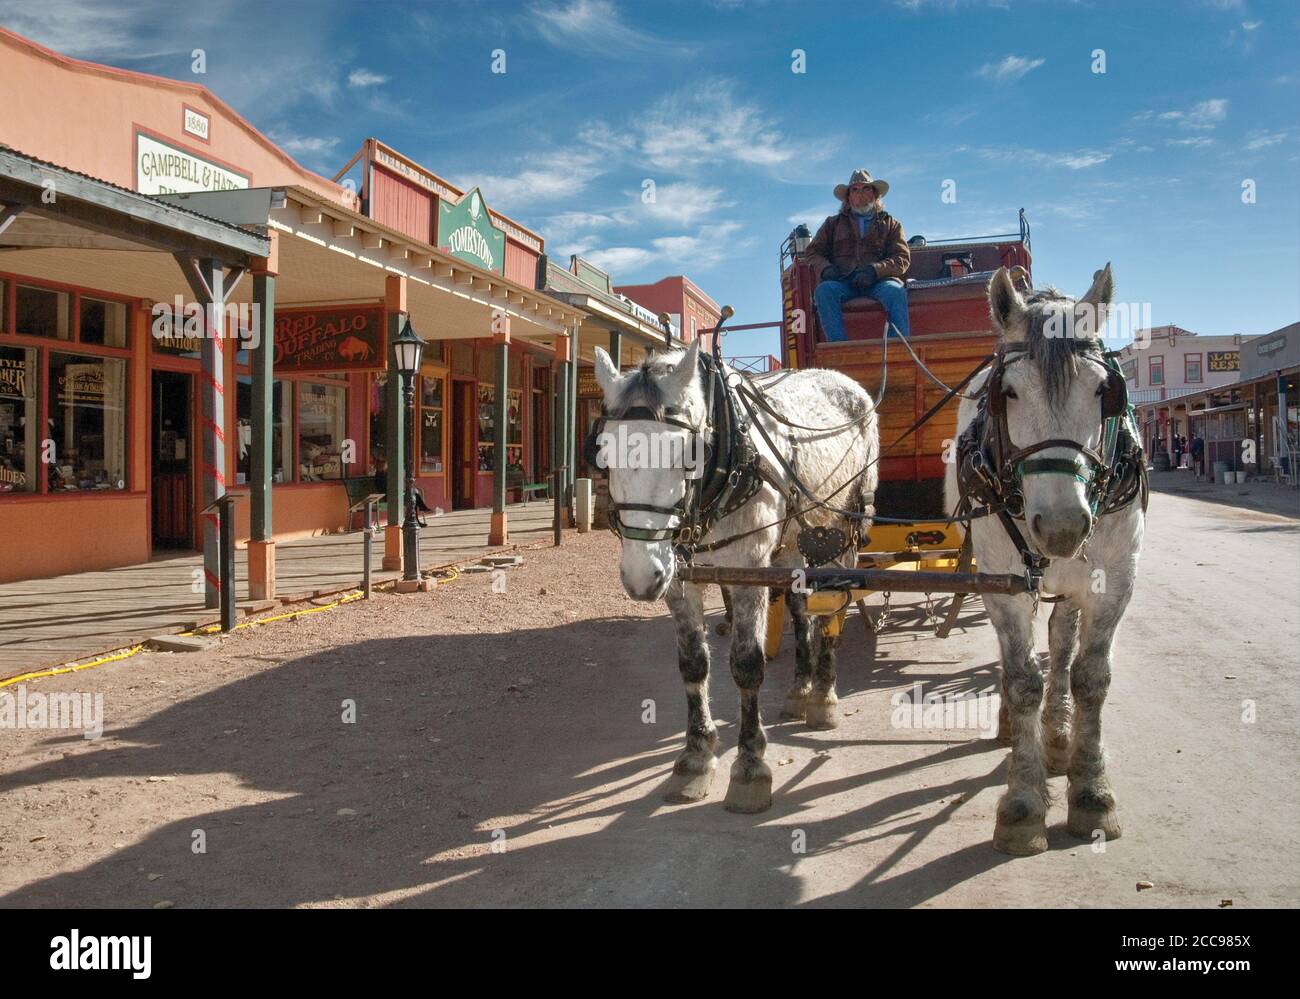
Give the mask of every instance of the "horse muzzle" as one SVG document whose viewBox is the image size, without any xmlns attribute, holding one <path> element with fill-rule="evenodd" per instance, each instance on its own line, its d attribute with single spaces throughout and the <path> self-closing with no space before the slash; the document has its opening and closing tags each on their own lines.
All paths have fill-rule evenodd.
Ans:
<svg viewBox="0 0 1300 999">
<path fill-rule="evenodd" d="M 1035 513 L 1028 516 L 1030 532 L 1040 552 L 1051 558 L 1073 558 L 1090 535 L 1093 525 L 1093 517 L 1085 508 L 1061 513 Z"/>
</svg>

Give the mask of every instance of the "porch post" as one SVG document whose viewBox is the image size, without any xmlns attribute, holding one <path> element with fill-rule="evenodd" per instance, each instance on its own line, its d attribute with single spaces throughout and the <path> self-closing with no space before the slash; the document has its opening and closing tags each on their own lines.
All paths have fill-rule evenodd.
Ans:
<svg viewBox="0 0 1300 999">
<path fill-rule="evenodd" d="M 271 243 L 269 257 L 255 259 L 252 266 L 255 325 L 259 339 L 252 351 L 252 432 L 250 516 L 250 538 L 248 544 L 249 598 L 255 600 L 274 599 L 276 591 L 275 566 L 275 550 L 272 512 L 273 444 L 273 375 L 275 308 L 275 282 L 278 271 L 278 233 L 271 229 L 268 234 Z"/>
<path fill-rule="evenodd" d="M 569 336 L 565 334 L 555 337 L 557 371 L 553 380 L 556 403 L 555 408 L 555 423 L 553 436 L 556 443 L 553 462 L 555 466 L 567 465 L 569 452 L 568 438 L 569 432 L 568 405 L 570 376 L 569 372 L 571 347 Z M 559 476 L 559 487 L 561 511 L 561 527 L 569 527 L 570 497 L 568 486 L 570 471 L 566 468 Z"/>
<path fill-rule="evenodd" d="M 200 472 L 202 505 L 207 507 L 226 491 L 225 471 L 224 326 L 225 273 L 223 263 L 211 258 L 195 258 L 178 252 L 175 257 L 202 311 L 202 338 L 200 354 L 200 385 L 202 456 Z M 206 609 L 220 606 L 219 515 L 213 510 L 203 514 L 202 542 L 204 567 L 204 601 Z"/>
<path fill-rule="evenodd" d="M 387 374 L 384 403 L 385 413 L 385 451 L 387 462 L 385 549 L 382 565 L 385 570 L 403 570 L 402 525 L 405 514 L 404 505 L 406 446 L 406 414 L 402 397 L 402 378 L 396 367 L 390 347 L 402 330 L 407 312 L 407 289 L 405 275 L 386 275 L 384 300 L 387 328 L 385 347 Z"/>
<path fill-rule="evenodd" d="M 579 327 L 575 322 L 571 334 L 571 354 L 567 420 L 568 424 L 568 435 L 567 458 L 569 469 L 567 490 L 569 502 L 570 516 L 573 517 L 576 506 L 574 494 L 577 475 L 577 459 L 579 449 L 577 443 L 577 421 L 580 350 L 580 342 Z M 570 526 L 576 526 L 576 519 L 570 519 Z"/>
<path fill-rule="evenodd" d="M 609 340 L 609 351 L 611 359 L 616 369 L 621 369 L 621 347 L 622 335 L 621 330 L 615 327 L 610 329 Z"/>
<path fill-rule="evenodd" d="M 508 355 L 510 339 L 510 323 L 508 315 L 499 311 L 494 313 L 492 320 L 493 349 L 496 355 L 494 420 L 494 451 L 493 506 L 488 541 L 490 546 L 503 546 L 508 543 L 507 518 L 505 510 L 508 461 L 506 452 L 508 408 Z"/>
</svg>

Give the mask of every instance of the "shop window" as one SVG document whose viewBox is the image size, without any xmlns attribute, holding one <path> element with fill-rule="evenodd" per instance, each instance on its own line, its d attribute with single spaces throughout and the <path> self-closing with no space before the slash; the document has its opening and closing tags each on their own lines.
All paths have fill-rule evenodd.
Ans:
<svg viewBox="0 0 1300 999">
<path fill-rule="evenodd" d="M 37 458 L 38 448 L 36 434 L 38 420 L 35 391 L 37 374 L 35 349 L 0 347 L 0 494 L 19 492 L 34 492 L 37 488 Z"/>
<path fill-rule="evenodd" d="M 495 385 L 478 384 L 478 416 L 477 423 L 478 457 L 477 466 L 479 471 L 490 471 L 494 470 L 495 428 L 494 404 L 495 400 Z"/>
<path fill-rule="evenodd" d="M 69 339 L 69 314 L 70 296 L 65 292 L 19 284 L 16 288 L 16 303 L 15 332 L 26 335 L 65 340 Z"/>
<path fill-rule="evenodd" d="M 1202 375 L 1201 354 L 1187 354 L 1185 357 L 1185 382 L 1190 384 L 1202 382 Z"/>
<path fill-rule="evenodd" d="M 126 365 L 125 360 L 51 352 L 49 356 L 48 411 L 54 459 L 48 468 L 50 492 L 125 489 Z"/>
<path fill-rule="evenodd" d="M 522 411 L 523 395 L 522 390 L 509 390 L 507 394 L 508 403 L 507 410 L 507 470 L 523 472 L 523 442 Z"/>
<path fill-rule="evenodd" d="M 370 469 L 371 473 L 386 461 L 386 419 L 385 400 L 387 373 L 381 372 L 372 375 L 369 382 L 369 452 Z"/>
<path fill-rule="evenodd" d="M 305 382 L 298 384 L 298 448 L 300 481 L 309 482 L 343 478 L 344 471 L 343 449 L 346 432 L 347 392 L 346 387 Z"/>
<path fill-rule="evenodd" d="M 443 473 L 444 380 L 441 376 L 426 376 L 421 377 L 420 408 L 420 473 Z"/>
<path fill-rule="evenodd" d="M 7 332 L 8 314 L 7 284 L 4 280 L 0 279 L 0 333 Z"/>
<path fill-rule="evenodd" d="M 80 300 L 80 341 L 84 344 L 121 348 L 127 347 L 127 310 L 124 303 L 101 300 L 82 296 Z"/>
<path fill-rule="evenodd" d="M 1154 356 L 1149 359 L 1149 382 L 1152 387 L 1162 386 L 1165 384 L 1163 374 L 1163 356 Z"/>
<path fill-rule="evenodd" d="M 292 464 L 288 400 L 291 395 L 291 385 L 285 381 L 274 380 L 272 386 L 271 439 L 272 482 L 279 484 L 286 481 L 286 469 Z M 253 385 L 251 376 L 239 376 L 237 380 L 236 423 L 236 484 L 242 486 L 251 481 Z"/>
</svg>

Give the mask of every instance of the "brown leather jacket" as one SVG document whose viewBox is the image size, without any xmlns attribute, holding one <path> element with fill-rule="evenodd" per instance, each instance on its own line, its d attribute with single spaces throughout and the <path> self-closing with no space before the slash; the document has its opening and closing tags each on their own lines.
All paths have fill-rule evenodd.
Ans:
<svg viewBox="0 0 1300 999">
<path fill-rule="evenodd" d="M 806 256 L 814 275 L 820 279 L 822 271 L 832 264 L 845 276 L 856 270 L 872 266 L 879 281 L 890 277 L 902 279 L 910 265 L 910 253 L 901 224 L 884 210 L 877 210 L 864 236 L 860 237 L 858 221 L 846 204 L 838 215 L 828 217 L 809 245 Z"/>
</svg>

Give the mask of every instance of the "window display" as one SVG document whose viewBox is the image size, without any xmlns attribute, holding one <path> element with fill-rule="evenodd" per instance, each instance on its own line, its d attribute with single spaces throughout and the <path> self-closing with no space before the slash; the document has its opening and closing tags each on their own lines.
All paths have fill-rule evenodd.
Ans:
<svg viewBox="0 0 1300 999">
<path fill-rule="evenodd" d="M 443 396 L 444 378 L 437 376 L 423 375 L 421 379 L 420 404 L 420 472 L 425 473 L 441 473 L 443 469 Z"/>
<path fill-rule="evenodd" d="M 80 300 L 80 339 L 82 343 L 94 345 L 122 348 L 127 347 L 126 324 L 127 309 L 124 303 L 102 300 L 83 296 Z"/>
<path fill-rule="evenodd" d="M 272 386 L 272 417 L 271 422 L 272 444 L 272 460 L 271 481 L 277 484 L 285 482 L 285 469 L 293 464 L 290 450 L 291 440 L 287 400 L 291 395 L 291 384 L 281 380 L 274 380 Z M 237 430 L 236 447 L 236 485 L 246 485 L 251 479 L 252 417 L 252 376 L 239 376 L 237 386 L 236 417 Z"/>
<path fill-rule="evenodd" d="M 0 494 L 16 492 L 35 492 L 37 487 L 37 430 L 36 385 L 37 370 L 35 349 L 0 347 Z"/>
<path fill-rule="evenodd" d="M 50 351 L 49 355 L 48 410 L 50 437 L 54 443 L 53 460 L 48 468 L 49 492 L 125 489 L 126 372 L 126 364 L 123 360 Z"/>
<path fill-rule="evenodd" d="M 309 482 L 343 478 L 344 472 L 343 449 L 346 432 L 347 387 L 300 381 L 298 385 L 298 452 L 300 481 Z"/>
</svg>

